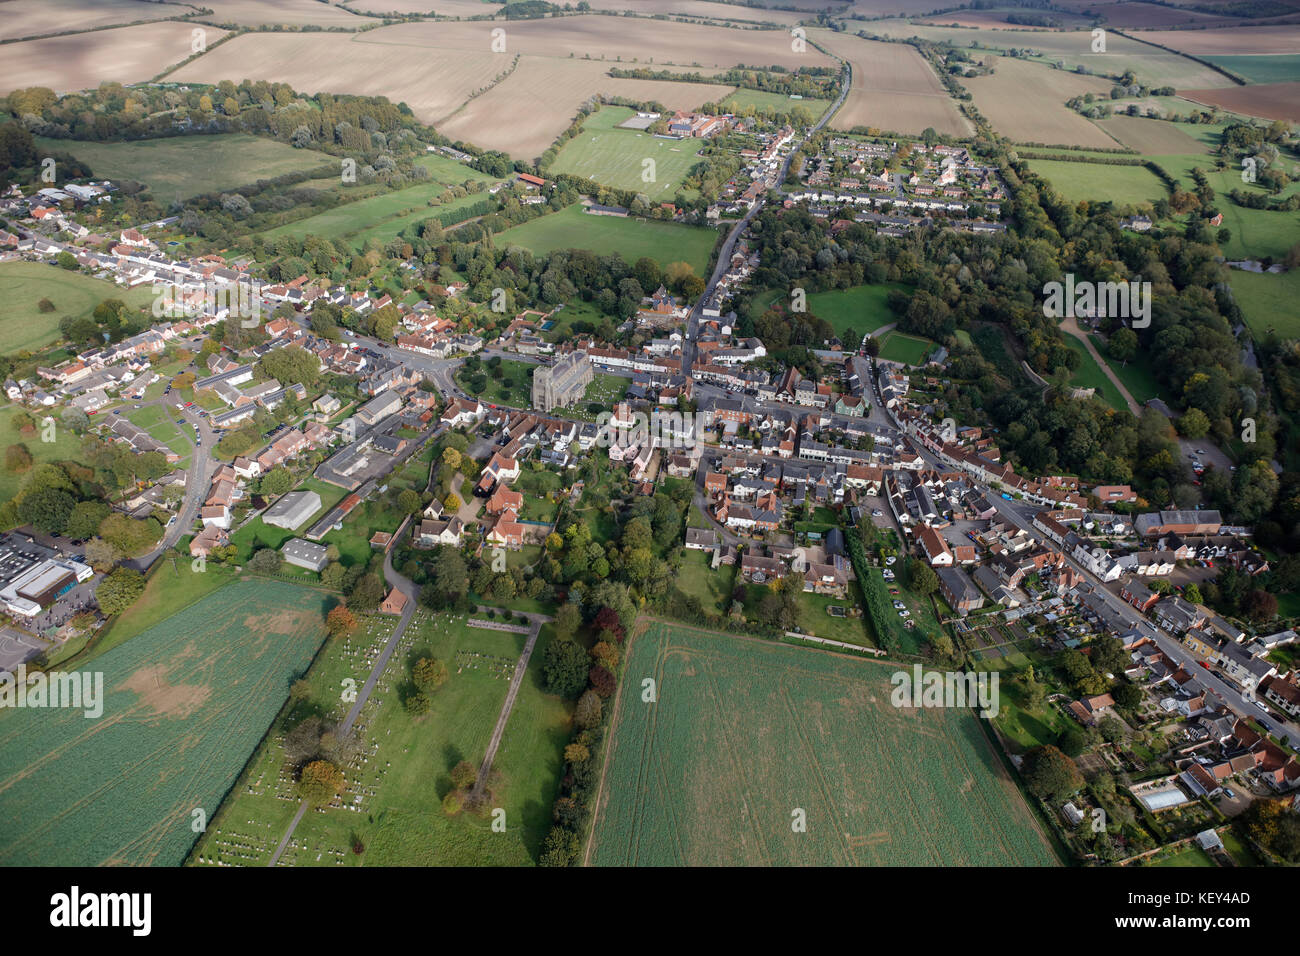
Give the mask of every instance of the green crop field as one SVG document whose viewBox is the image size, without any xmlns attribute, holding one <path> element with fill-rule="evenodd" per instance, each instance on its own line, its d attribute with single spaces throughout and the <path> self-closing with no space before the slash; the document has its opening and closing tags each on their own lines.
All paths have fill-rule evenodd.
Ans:
<svg viewBox="0 0 1300 956">
<path fill-rule="evenodd" d="M 1055 865 L 1055 855 L 971 710 L 894 708 L 890 702 L 893 665 L 654 622 L 630 644 L 587 861 L 596 865 Z M 640 688 L 643 678 L 656 679 L 657 701 L 643 704 Z M 794 810 L 806 812 L 807 832 L 793 832 Z"/>
<path fill-rule="evenodd" d="M 1146 167 L 1095 163 L 1035 159 L 1027 161 L 1031 169 L 1048 180 L 1065 198 L 1073 202 L 1085 200 L 1107 200 L 1122 206 L 1154 201 L 1168 195 L 1165 185 Z"/>
<path fill-rule="evenodd" d="M 635 113 L 634 109 L 606 106 L 586 121 L 580 134 L 566 143 L 547 172 L 551 174 L 563 173 L 585 177 L 617 189 L 635 190 L 656 201 L 671 201 L 706 143 L 704 139 L 675 140 L 656 137 L 645 131 L 615 128 Z M 649 171 L 653 178 L 644 178 Z"/>
<path fill-rule="evenodd" d="M 901 283 L 857 286 L 846 289 L 812 293 L 807 296 L 807 311 L 829 322 L 839 337 L 843 338 L 849 329 L 861 336 L 897 321 L 897 317 L 891 312 L 886 303 L 889 291 L 893 288 L 905 288 Z"/>
<path fill-rule="evenodd" d="M 312 170 L 327 164 L 339 165 L 338 159 L 317 151 L 300 149 L 263 137 L 244 134 L 222 134 L 176 137 L 115 143 L 38 139 L 38 147 L 44 150 L 69 153 L 89 165 L 96 178 L 127 179 L 146 184 L 159 202 L 164 204 L 202 194 L 220 191 L 293 172 Z"/>
<path fill-rule="evenodd" d="M 1243 54 L 1239 55 L 1205 56 L 1206 60 L 1253 83 L 1276 83 L 1300 81 L 1300 55 L 1288 54 L 1262 54 L 1256 55 Z"/>
<path fill-rule="evenodd" d="M 710 257 L 718 236 L 714 229 L 668 222 L 586 214 L 581 205 L 575 204 L 556 213 L 546 215 L 500 233 L 496 238 L 496 247 L 504 249 L 511 245 L 523 246 L 538 255 L 545 255 L 558 249 L 581 248 L 603 255 L 618 253 L 630 264 L 644 256 L 652 257 L 662 266 L 679 260 L 690 264 L 698 275 L 706 276 Z"/>
<path fill-rule="evenodd" d="M 119 299 L 131 307 L 148 308 L 154 299 L 148 288 L 125 289 L 116 285 L 52 265 L 35 262 L 0 262 L 0 300 L 5 306 L 0 312 L 0 354 L 11 354 L 24 350 L 33 350 L 60 339 L 59 322 L 65 315 L 75 318 L 88 317 L 98 304 L 107 299 Z M 40 311 L 39 302 L 48 298 L 55 308 L 46 314 Z"/>
<path fill-rule="evenodd" d="M 1274 332 L 1282 338 L 1300 338 L 1300 314 L 1295 307 L 1300 298 L 1300 270 L 1294 269 L 1280 274 L 1257 273 L 1234 269 L 1229 273 L 1232 292 L 1242 311 L 1246 323 L 1257 340 Z"/>
<path fill-rule="evenodd" d="M 256 580 L 235 582 L 98 658 L 94 670 L 103 673 L 103 713 L 88 719 L 82 709 L 8 709 L 0 714 L 0 820 L 0 864 L 29 866 L 179 865 L 195 840 L 192 811 L 201 808 L 210 818 L 283 704 L 294 675 L 306 668 L 324 637 L 324 596 L 316 591 L 276 581 Z"/>
<path fill-rule="evenodd" d="M 569 705 L 541 690 L 537 669 L 549 632 L 542 631 L 494 762 L 491 804 L 505 811 L 505 833 L 492 833 L 490 816 L 444 816 L 439 802 L 451 788 L 449 770 L 462 759 L 480 762 L 503 703 L 513 667 L 523 647 L 524 635 L 468 627 L 463 616 L 418 611 L 358 721 L 352 759 L 346 763 L 347 790 L 332 806 L 305 816 L 281 862 L 286 865 L 532 865 L 547 830 L 569 728 Z M 191 856 L 191 863 L 264 866 L 297 808 L 296 792 L 283 747 L 283 734 L 309 714 L 336 723 L 350 707 L 339 692 L 346 678 L 363 684 L 378 652 L 393 632 L 394 617 L 363 616 L 357 633 L 329 640 L 308 674 L 309 699 L 282 714 Z M 424 717 L 412 717 L 401 704 L 399 691 L 411 659 L 432 655 L 448 665 L 448 681 L 431 695 L 433 708 Z M 357 839 L 364 845 L 363 854 L 351 852 Z"/>
<path fill-rule="evenodd" d="M 929 340 L 894 331 L 890 331 L 881 341 L 880 359 L 914 366 L 919 365 L 934 348 L 936 344 Z"/>
</svg>

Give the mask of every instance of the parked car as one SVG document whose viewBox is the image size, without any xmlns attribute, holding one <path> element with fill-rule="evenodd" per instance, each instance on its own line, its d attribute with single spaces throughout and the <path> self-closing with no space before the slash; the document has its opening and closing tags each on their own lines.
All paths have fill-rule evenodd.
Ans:
<svg viewBox="0 0 1300 956">
<path fill-rule="evenodd" d="M 1234 791 L 1227 787 L 1223 787 L 1223 794 L 1230 799 L 1235 799 L 1236 795 Z"/>
</svg>

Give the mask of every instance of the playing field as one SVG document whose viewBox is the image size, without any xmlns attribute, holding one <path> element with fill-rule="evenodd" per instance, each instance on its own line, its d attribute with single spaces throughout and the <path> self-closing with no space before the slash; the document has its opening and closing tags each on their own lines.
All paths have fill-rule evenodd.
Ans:
<svg viewBox="0 0 1300 956">
<path fill-rule="evenodd" d="M 242 134 L 207 135 L 112 143 L 38 139 L 37 145 L 44 150 L 69 153 L 88 164 L 96 177 L 134 180 L 148 185 L 159 202 L 166 203 L 206 193 L 220 191 L 289 173 L 315 169 L 327 165 L 339 166 L 339 159 L 311 150 L 296 149 L 268 138 Z"/>
<path fill-rule="evenodd" d="M 567 142 L 547 172 L 553 174 L 566 173 L 588 178 L 604 185 L 643 193 L 653 200 L 671 201 L 706 143 L 703 139 L 678 140 L 654 137 L 649 132 L 615 128 L 636 113 L 632 109 L 607 105 L 587 120 L 580 134 Z"/>
<path fill-rule="evenodd" d="M 491 804 L 505 811 L 505 832 L 492 832 L 490 816 L 445 816 L 439 802 L 451 788 L 449 772 L 460 760 L 481 761 L 507 693 L 509 678 L 525 642 L 525 635 L 468 627 L 464 616 L 417 611 L 356 724 L 357 755 L 344 768 L 349 787 L 330 808 L 304 816 L 280 863 L 295 866 L 532 865 L 547 830 L 569 728 L 569 704 L 542 691 L 536 670 L 550 633 L 541 633 L 493 765 L 497 775 Z M 281 716 L 191 856 L 191 862 L 265 866 L 297 808 L 297 795 L 283 745 L 284 733 L 312 712 L 337 723 L 351 707 L 340 692 L 349 678 L 360 688 L 393 630 L 395 618 L 369 614 L 354 634 L 330 640 L 306 677 L 311 692 L 307 702 Z M 448 681 L 431 695 L 430 713 L 414 718 L 400 703 L 412 660 L 433 656 L 448 665 Z M 357 839 L 364 845 L 363 854 L 351 852 Z"/>
<path fill-rule="evenodd" d="M 560 249 L 575 248 L 586 249 L 601 255 L 619 253 L 629 264 L 643 256 L 650 256 L 662 266 L 672 262 L 684 261 L 692 265 L 698 275 L 705 275 L 711 253 L 718 235 L 712 228 L 664 222 L 586 214 L 578 203 L 556 213 L 547 215 L 505 231 L 496 237 L 497 248 L 505 248 L 511 244 L 522 246 L 540 255 Z"/>
<path fill-rule="evenodd" d="M 630 645 L 587 862 L 602 866 L 739 865 L 1056 865 L 1057 859 L 970 710 L 894 708 L 889 679 L 897 666 L 653 622 Z M 646 678 L 656 681 L 656 702 L 644 703 L 641 689 Z M 806 817 L 806 833 L 793 830 L 797 810 Z"/>
<path fill-rule="evenodd" d="M 88 317 L 98 304 L 107 299 L 119 299 L 133 307 L 147 308 L 154 299 L 149 289 L 138 288 L 130 290 L 49 264 L 33 262 L 0 262 L 0 301 L 5 305 L 0 311 L 0 354 L 11 354 L 27 349 L 35 349 L 60 339 L 59 322 L 65 316 Z M 44 298 L 54 305 L 54 311 L 41 312 L 38 305 Z"/>
<path fill-rule="evenodd" d="M 278 581 L 248 580 L 233 583 L 96 659 L 92 669 L 103 673 L 103 715 L 88 719 L 80 709 L 8 709 L 0 713 L 0 863 L 7 865 L 178 865 L 195 839 L 193 810 L 210 817 L 287 697 L 289 682 L 309 663 L 324 637 L 324 594 Z"/>
<path fill-rule="evenodd" d="M 1046 179 L 1068 200 L 1076 202 L 1084 200 L 1106 200 L 1121 206 L 1151 202 L 1168 195 L 1164 184 L 1146 167 L 1109 164 L 1032 159 L 1027 161 L 1032 170 Z"/>
</svg>

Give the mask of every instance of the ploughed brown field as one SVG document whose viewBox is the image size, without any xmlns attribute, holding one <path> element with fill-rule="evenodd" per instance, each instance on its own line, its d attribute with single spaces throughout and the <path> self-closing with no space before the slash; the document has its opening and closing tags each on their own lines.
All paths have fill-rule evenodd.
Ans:
<svg viewBox="0 0 1300 956">
<path fill-rule="evenodd" d="M 243 26 L 280 25 L 313 25 L 354 29 L 369 25 L 372 21 L 329 3 L 323 3 L 318 0 L 196 0 L 197 5 L 215 11 L 204 19 L 218 23 L 231 23 Z"/>
<path fill-rule="evenodd" d="M 1300 81 L 1209 89 L 1180 91 L 1180 95 L 1193 101 L 1253 116 L 1300 122 Z"/>
<path fill-rule="evenodd" d="M 865 126 L 887 131 L 915 135 L 932 126 L 937 132 L 968 137 L 973 130 L 922 55 L 912 46 L 866 40 L 851 35 L 822 30 L 809 30 L 809 38 L 852 65 L 852 85 L 844 104 L 831 120 L 832 128 L 843 129 Z"/>
<path fill-rule="evenodd" d="M 620 79 L 607 76 L 610 63 L 531 56 L 522 56 L 516 70 L 507 79 L 482 96 L 476 97 L 438 126 L 439 131 L 452 138 L 468 141 L 485 148 L 502 150 L 517 158 L 532 160 L 540 156 L 569 125 L 581 105 L 597 92 L 659 102 L 669 109 L 691 110 L 706 102 L 718 102 L 734 91 L 734 87 L 669 81 Z"/>
<path fill-rule="evenodd" d="M 145 21 L 159 20 L 197 12 L 200 6 L 180 2 L 163 4 L 141 0 L 4 0 L 0 5 L 0 40 L 47 36 L 72 30 L 83 31 Z"/>
<path fill-rule="evenodd" d="M 456 110 L 476 91 L 489 87 L 498 75 L 508 69 L 512 58 L 487 51 L 450 53 L 435 57 L 401 55 L 402 69 L 380 69 L 377 65 L 393 52 L 356 42 L 353 34 L 312 32 L 306 33 L 258 33 L 236 37 L 170 75 L 169 79 L 181 82 L 215 83 L 227 78 L 237 82 L 244 79 L 284 82 L 304 93 L 324 92 L 387 96 L 394 102 L 405 101 L 423 122 L 436 123 Z"/>
<path fill-rule="evenodd" d="M 504 56 L 517 53 L 598 61 L 609 65 L 657 67 L 664 64 L 728 68 L 739 64 L 787 67 L 835 65 L 833 60 L 811 47 L 796 53 L 789 30 L 744 29 L 657 20 L 650 30 L 644 22 L 601 15 L 588 15 L 524 21 L 404 23 L 357 35 L 358 44 L 396 49 L 371 49 L 370 56 L 381 59 L 400 57 L 403 66 L 421 50 L 447 50 L 457 52 L 492 52 L 494 39 L 504 42 Z"/>
<path fill-rule="evenodd" d="M 1234 29 L 1223 29 L 1156 31 L 1143 32 L 1139 38 L 1194 56 L 1261 54 L 1294 54 L 1300 51 L 1300 24 L 1242 27 Z"/>
<path fill-rule="evenodd" d="M 4 44 L 0 74 L 0 95 L 16 89 L 37 86 L 47 87 L 58 93 L 94 88 L 106 80 L 126 84 L 149 80 L 192 54 L 192 30 L 202 29 L 209 47 L 226 32 L 213 27 L 169 21 Z"/>
</svg>

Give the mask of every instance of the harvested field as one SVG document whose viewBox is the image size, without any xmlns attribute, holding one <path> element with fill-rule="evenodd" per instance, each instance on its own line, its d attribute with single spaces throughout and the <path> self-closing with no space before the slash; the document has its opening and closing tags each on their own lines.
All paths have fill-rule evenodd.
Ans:
<svg viewBox="0 0 1300 956">
<path fill-rule="evenodd" d="M 600 866 L 879 865 L 1053 865 L 1059 862 L 971 710 L 903 708 L 891 705 L 890 665 L 655 622 L 632 642 L 614 720 L 587 863 Z M 642 703 L 639 687 L 646 676 L 657 681 L 657 702 Z M 794 810 L 806 813 L 807 832 L 793 831 Z"/>
<path fill-rule="evenodd" d="M 1219 89 L 1192 89 L 1179 91 L 1182 96 L 1199 103 L 1215 106 L 1251 116 L 1300 122 L 1300 81 L 1246 86 L 1236 86 Z"/>
<path fill-rule="evenodd" d="M 1008 22 L 1007 18 L 1012 12 L 1026 13 L 1023 9 L 1017 11 L 1009 10 L 959 10 L 948 13 L 935 14 L 921 21 L 927 25 L 946 26 L 955 24 L 961 27 L 981 29 L 1009 29 L 1020 30 L 1053 29 L 1076 29 L 1091 25 L 1092 19 L 1081 15 L 1060 13 L 1054 10 L 1049 12 L 1044 11 L 1044 15 L 1059 21 L 1059 27 L 1032 27 Z"/>
<path fill-rule="evenodd" d="M 0 94 L 7 94 L 18 88 L 45 86 L 59 93 L 94 88 L 106 80 L 126 84 L 148 80 L 191 55 L 193 25 L 170 21 L 108 30 L 5 44 L 3 73 L 0 77 Z M 207 44 L 212 45 L 225 31 L 205 26 Z"/>
<path fill-rule="evenodd" d="M 94 660 L 93 669 L 103 674 L 103 713 L 90 719 L 78 708 L 8 710 L 0 715 L 0 819 L 0 862 L 9 865 L 180 865 L 194 840 L 191 811 L 201 807 L 210 818 L 286 699 L 290 681 L 307 666 L 324 638 L 324 594 L 278 581 L 246 580 L 226 586 Z"/>
<path fill-rule="evenodd" d="M 351 0 L 340 5 L 346 9 L 359 12 L 377 13 L 426 14 L 432 11 L 442 17 L 455 18 L 466 18 L 493 14 L 502 8 L 503 3 L 488 3 L 481 0 Z"/>
<path fill-rule="evenodd" d="M 997 130 L 1017 142 L 1036 142 L 1045 144 L 1104 148 L 1117 146 L 1116 142 L 1093 123 L 1064 105 L 1072 97 L 1089 93 L 1108 94 L 1112 83 L 1100 78 L 1083 76 L 1016 59 L 999 57 L 992 74 L 961 80 L 974 98 L 977 107 Z"/>
<path fill-rule="evenodd" d="M 1104 20 L 1104 26 L 1123 28 L 1138 28 L 1155 29 L 1164 27 L 1187 26 L 1193 25 L 1199 27 L 1241 23 L 1241 18 L 1219 16 L 1199 11 L 1149 3 L 1127 2 L 1093 2 L 1089 0 L 1067 0 L 1062 6 L 1067 9 L 1077 9 L 1088 14 L 1095 14 Z"/>
<path fill-rule="evenodd" d="M 852 86 L 844 104 L 830 122 L 835 129 L 847 129 L 864 126 L 906 134 L 919 134 L 928 126 L 945 135 L 968 136 L 974 131 L 920 53 L 910 46 L 872 41 L 822 30 L 810 31 L 810 38 L 852 65 Z"/>
<path fill-rule="evenodd" d="M 595 94 L 602 93 L 659 102 L 670 109 L 694 109 L 706 101 L 726 99 L 734 87 L 652 80 L 617 79 L 606 75 L 611 64 L 585 60 L 522 56 L 516 71 L 486 94 L 470 100 L 466 107 L 438 125 L 439 131 L 454 139 L 461 139 L 485 148 L 502 150 L 518 158 L 531 159 L 540 156 L 571 123 L 580 106 Z"/>
<path fill-rule="evenodd" d="M 401 70 L 376 69 L 376 62 L 391 53 L 359 42 L 352 34 L 312 33 L 252 33 L 234 39 L 170 75 L 170 81 L 214 83 L 224 79 L 248 79 L 284 82 L 303 93 L 329 92 L 387 96 L 395 102 L 405 101 L 422 121 L 434 124 L 458 109 L 475 91 L 489 86 L 499 74 L 510 67 L 510 57 L 492 54 L 484 44 L 482 52 L 463 52 L 429 57 L 402 55 L 404 65 Z"/>
<path fill-rule="evenodd" d="M 1108 119 L 1097 121 L 1097 125 L 1124 145 L 1146 155 L 1194 153 L 1203 150 L 1203 145 L 1185 132 L 1182 126 L 1168 121 L 1126 116 L 1114 116 Z"/>
<path fill-rule="evenodd" d="M 491 53 L 492 29 L 505 29 L 505 57 L 518 53 L 563 58 L 589 59 L 613 65 L 658 67 L 664 64 L 727 68 L 741 64 L 789 67 L 835 65 L 833 60 L 810 48 L 804 53 L 793 52 L 788 30 L 743 30 L 667 21 L 657 22 L 653 30 L 633 29 L 616 17 L 593 15 L 509 22 L 505 24 L 427 22 L 398 24 L 357 35 L 357 43 L 368 45 Z M 369 57 L 402 57 L 404 62 L 412 58 L 411 52 L 370 50 Z"/>
<path fill-rule="evenodd" d="M 87 30 L 132 23 L 178 17 L 197 12 L 198 6 L 181 2 L 169 3 L 147 2 L 143 0 L 5 0 L 0 6 L 0 40 L 47 36 L 72 29 Z"/>
<path fill-rule="evenodd" d="M 356 15 L 329 3 L 323 3 L 318 0 L 275 0 L 271 3 L 264 0 L 202 0 L 201 6 L 212 9 L 214 14 L 202 18 L 210 22 L 243 26 L 282 25 L 310 25 L 356 29 L 369 24 L 371 20 Z"/>
<path fill-rule="evenodd" d="M 735 21 L 794 24 L 808 16 L 791 10 L 765 10 L 736 4 L 711 2 L 707 0 L 634 0 L 624 3 L 613 0 L 593 0 L 590 5 L 594 10 L 625 11 L 642 16 L 671 15 Z M 460 19 L 495 14 L 504 5 L 499 2 L 485 3 L 480 0 L 349 0 L 343 7 L 359 12 L 386 13 L 392 12 L 425 14 L 432 11 L 441 17 Z"/>
<path fill-rule="evenodd" d="M 1207 88 L 1232 85 L 1232 80 L 1217 71 L 1179 54 L 1162 50 L 1110 30 L 1106 35 L 1106 52 L 1102 54 L 1092 52 L 1092 36 L 1089 30 L 1031 30 L 957 29 L 919 24 L 904 20 L 881 20 L 858 25 L 850 23 L 851 29 L 861 29 L 870 34 L 893 38 L 919 37 L 933 41 L 949 41 L 962 48 L 978 47 L 996 51 L 1015 49 L 1032 50 L 1054 63 L 1059 61 L 1068 72 L 1080 67 L 1092 73 L 1118 75 L 1131 68 L 1144 85 Z"/>
<path fill-rule="evenodd" d="M 1140 34 L 1140 39 L 1196 56 L 1256 54 L 1293 54 L 1300 50 L 1300 24 L 1222 29 L 1165 31 L 1149 31 Z"/>
</svg>

